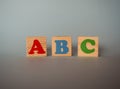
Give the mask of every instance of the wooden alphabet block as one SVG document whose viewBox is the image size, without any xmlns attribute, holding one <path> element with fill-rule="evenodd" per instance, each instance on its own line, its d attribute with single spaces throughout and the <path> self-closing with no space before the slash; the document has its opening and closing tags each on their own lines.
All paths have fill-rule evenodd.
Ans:
<svg viewBox="0 0 120 89">
<path fill-rule="evenodd" d="M 38 37 L 34 36 L 32 37 L 27 37 L 26 40 L 26 55 L 30 57 L 35 57 L 46 56 L 47 55 L 46 46 L 46 37 L 41 36 L 43 37 L 39 36 L 41 37 L 37 36 Z"/>
<path fill-rule="evenodd" d="M 71 52 L 72 46 L 71 47 L 72 43 L 71 44 L 72 41 L 70 36 L 54 36 L 56 37 L 52 37 L 52 56 L 71 56 Z"/>
<path fill-rule="evenodd" d="M 85 57 L 98 57 L 98 37 L 78 37 L 78 56 Z"/>
</svg>

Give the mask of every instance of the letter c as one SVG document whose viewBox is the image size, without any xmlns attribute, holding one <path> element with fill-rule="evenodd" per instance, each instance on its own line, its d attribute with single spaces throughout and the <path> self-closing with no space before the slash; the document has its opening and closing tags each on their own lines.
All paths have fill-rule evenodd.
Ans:
<svg viewBox="0 0 120 89">
<path fill-rule="evenodd" d="M 92 45 L 94 46 L 95 45 L 95 41 L 90 39 L 88 39 L 84 40 L 81 44 L 81 47 L 82 51 L 88 54 L 92 53 L 96 50 L 94 48 L 92 49 L 88 49 L 86 46 L 86 45 L 88 42 Z"/>
</svg>

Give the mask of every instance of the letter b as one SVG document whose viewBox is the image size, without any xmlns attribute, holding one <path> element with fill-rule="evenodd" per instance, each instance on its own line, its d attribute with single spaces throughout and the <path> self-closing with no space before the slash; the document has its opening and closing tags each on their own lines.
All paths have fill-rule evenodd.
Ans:
<svg viewBox="0 0 120 89">
<path fill-rule="evenodd" d="M 66 40 L 57 40 L 55 41 L 56 43 L 56 54 L 66 54 L 69 50 L 67 46 L 67 44 L 68 44 Z"/>
<path fill-rule="evenodd" d="M 52 56 L 71 56 L 71 37 L 69 36 L 55 36 L 57 37 L 53 37 L 52 40 Z"/>
</svg>

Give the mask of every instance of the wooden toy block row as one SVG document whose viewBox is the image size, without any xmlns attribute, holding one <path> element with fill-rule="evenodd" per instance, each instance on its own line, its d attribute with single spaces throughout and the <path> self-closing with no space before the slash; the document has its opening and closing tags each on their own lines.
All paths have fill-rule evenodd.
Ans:
<svg viewBox="0 0 120 89">
<path fill-rule="evenodd" d="M 47 46 L 46 37 L 42 36 L 36 36 L 38 37 L 32 36 L 34 37 L 27 37 L 26 42 L 26 55 L 30 57 L 34 57 L 47 56 Z M 98 37 L 80 37 L 82 36 L 78 37 L 78 56 L 85 57 L 98 57 Z M 70 36 L 54 36 L 56 37 L 52 37 L 52 56 L 72 56 L 72 40 Z"/>
</svg>

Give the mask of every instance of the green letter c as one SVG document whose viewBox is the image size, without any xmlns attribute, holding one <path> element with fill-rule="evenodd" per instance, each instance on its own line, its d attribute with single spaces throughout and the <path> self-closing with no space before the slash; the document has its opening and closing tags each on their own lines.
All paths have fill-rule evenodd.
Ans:
<svg viewBox="0 0 120 89">
<path fill-rule="evenodd" d="M 90 39 L 88 39 L 84 40 L 81 44 L 81 48 L 83 52 L 87 53 L 87 54 L 92 53 L 96 50 L 94 49 L 88 49 L 86 46 L 87 42 L 91 43 L 91 45 L 95 45 L 95 41 Z"/>
</svg>

